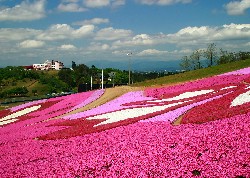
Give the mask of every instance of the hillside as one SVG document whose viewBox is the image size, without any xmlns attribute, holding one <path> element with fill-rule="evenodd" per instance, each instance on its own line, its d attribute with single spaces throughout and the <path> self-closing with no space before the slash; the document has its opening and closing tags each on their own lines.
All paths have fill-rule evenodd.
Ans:
<svg viewBox="0 0 250 178">
<path fill-rule="evenodd" d="M 250 66 L 250 59 L 248 60 L 243 60 L 226 64 L 211 67 L 198 70 L 190 71 L 183 73 L 179 73 L 179 74 L 162 77 L 151 80 L 147 80 L 143 82 L 134 83 L 131 89 L 128 90 L 133 90 L 133 87 L 140 87 L 153 86 L 157 87 L 167 85 L 173 85 L 179 83 L 190 81 L 223 73 L 243 68 Z M 29 92 L 28 95 L 31 99 L 34 98 L 38 98 L 34 97 L 32 91 L 37 91 L 38 97 L 39 98 L 40 97 L 44 97 L 45 94 L 49 93 L 49 88 L 47 84 L 43 84 L 37 80 L 33 80 L 27 79 L 23 80 L 15 81 L 15 85 L 13 86 L 8 86 L 3 89 L 6 90 L 10 89 L 14 87 L 19 87 L 26 86 Z M 57 76 L 58 72 L 59 71 L 36 71 L 39 73 L 44 73 L 49 76 Z M 112 89 L 111 88 L 112 92 L 109 93 L 118 93 L 113 90 L 120 90 L 119 87 L 114 88 L 116 89 Z M 11 101 L 15 99 L 13 99 L 0 99 L 0 101 Z M 10 106 L 14 106 L 20 103 L 14 103 L 9 105 Z M 22 100 L 22 98 L 17 98 L 17 100 Z M 5 105 L 2 109 L 9 106 Z M 106 91 L 109 92 L 110 88 Z M 123 95 L 125 93 L 123 92 L 122 92 Z M 123 91 L 122 88 L 121 91 Z M 113 98 L 112 95 L 111 98 Z M 131 87 L 126 87 L 129 88 Z M 120 91 L 118 92 L 121 93 Z M 1 105 L 0 108 L 1 110 Z"/>
<path fill-rule="evenodd" d="M 240 69 L 250 66 L 250 59 L 246 60 L 245 60 L 223 64 L 217 66 L 213 66 L 208 68 L 201 69 L 189 71 L 187 72 L 174 75 L 167 76 L 163 77 L 134 84 L 133 86 L 154 86 L 169 85 L 177 83 L 185 82 L 203 78 L 212 76 Z"/>
<path fill-rule="evenodd" d="M 250 135 L 249 131 L 250 125 L 250 67 L 248 67 L 200 79 L 193 79 L 197 76 L 190 77 L 188 82 L 180 82 L 150 87 L 134 87 L 128 86 L 118 87 L 102 90 L 96 90 L 36 101 L 23 104 L 0 111 L 0 163 L 1 167 L 0 174 L 4 177 L 68 177 L 72 178 L 81 177 L 196 177 L 224 177 L 245 178 L 250 177 L 250 166 L 249 153 Z M 172 125 L 178 120 L 180 125 Z"/>
</svg>

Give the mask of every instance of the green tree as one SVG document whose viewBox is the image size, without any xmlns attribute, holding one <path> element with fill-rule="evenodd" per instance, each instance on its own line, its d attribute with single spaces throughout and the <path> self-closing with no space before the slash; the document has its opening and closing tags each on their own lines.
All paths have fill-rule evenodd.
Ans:
<svg viewBox="0 0 250 178">
<path fill-rule="evenodd" d="M 220 54 L 219 58 L 217 62 L 217 64 L 223 64 L 231 62 L 233 59 L 230 58 L 230 52 L 229 54 L 226 50 L 220 49 Z"/>
<path fill-rule="evenodd" d="M 244 52 L 240 51 L 239 54 L 239 59 L 242 60 L 250 59 L 250 52 Z"/>
<path fill-rule="evenodd" d="M 34 96 L 37 95 L 37 89 L 32 89 L 32 92 Z"/>
<path fill-rule="evenodd" d="M 83 82 L 84 83 L 90 83 L 90 72 L 89 67 L 84 64 L 79 64 L 81 65 L 76 66 L 74 70 L 74 75 L 76 82 L 77 86 Z"/>
<path fill-rule="evenodd" d="M 69 87 L 73 88 L 76 87 L 76 82 L 74 74 L 74 71 L 73 71 L 69 69 L 62 69 L 64 70 L 61 70 L 58 72 L 58 76 L 60 80 L 61 80 L 69 85 Z"/>
<path fill-rule="evenodd" d="M 75 69 L 76 65 L 76 64 L 73 60 L 72 62 L 72 69 Z"/>
<path fill-rule="evenodd" d="M 190 55 L 190 59 L 193 64 L 193 68 L 196 69 L 200 69 L 201 67 L 201 61 L 200 60 L 202 56 L 202 50 L 196 50 Z"/>
<path fill-rule="evenodd" d="M 191 62 L 189 57 L 187 56 L 183 56 L 181 60 L 180 67 L 184 70 L 189 71 L 191 68 Z"/>
<path fill-rule="evenodd" d="M 207 48 L 204 52 L 204 56 L 208 61 L 208 66 L 212 66 L 214 63 L 217 57 L 217 52 L 216 45 L 214 43 L 210 43 L 212 44 L 209 44 Z"/>
<path fill-rule="evenodd" d="M 13 88 L 9 90 L 5 91 L 7 92 L 7 95 L 18 95 L 21 96 L 19 95 L 23 96 L 27 94 L 28 93 L 28 89 L 25 87 L 17 87 Z"/>
</svg>

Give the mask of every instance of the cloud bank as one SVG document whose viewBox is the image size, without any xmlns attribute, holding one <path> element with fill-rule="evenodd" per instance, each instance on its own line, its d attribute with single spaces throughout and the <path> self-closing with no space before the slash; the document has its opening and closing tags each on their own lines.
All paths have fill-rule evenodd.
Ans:
<svg viewBox="0 0 250 178">
<path fill-rule="evenodd" d="M 0 21 L 28 21 L 37 20 L 45 17 L 46 15 L 45 7 L 46 3 L 46 0 L 39 0 L 37 1 L 33 1 L 35 2 L 31 3 L 28 1 L 23 1 L 22 3 L 11 8 L 5 8 L 1 10 L 0 11 Z"/>
</svg>

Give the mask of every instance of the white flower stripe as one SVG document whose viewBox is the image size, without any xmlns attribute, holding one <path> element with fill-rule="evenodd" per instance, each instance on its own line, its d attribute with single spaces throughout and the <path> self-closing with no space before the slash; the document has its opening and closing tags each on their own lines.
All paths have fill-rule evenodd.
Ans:
<svg viewBox="0 0 250 178">
<path fill-rule="evenodd" d="M 172 107 L 184 103 L 182 102 L 177 102 L 179 103 L 174 103 L 172 104 L 160 106 L 146 107 L 127 109 L 125 109 L 104 114 L 91 117 L 86 118 L 87 120 L 102 119 L 108 119 L 94 126 L 95 127 L 101 125 L 108 124 L 124 120 L 131 118 L 135 118 L 140 116 L 149 114 L 155 112 L 161 111 L 170 107 Z"/>
<path fill-rule="evenodd" d="M 29 108 L 26 108 L 22 110 L 9 115 L 4 117 L 0 119 L 0 123 L 1 121 L 5 121 L 7 120 L 16 118 L 26 114 L 34 111 L 40 108 L 42 106 L 40 105 L 36 106 L 33 106 Z"/>
<path fill-rule="evenodd" d="M 250 90 L 246 92 L 241 94 L 234 99 L 231 104 L 230 107 L 238 106 L 244 104 L 248 102 L 250 102 Z"/>
<path fill-rule="evenodd" d="M 19 119 L 12 119 L 10 120 L 1 121 L 0 123 L 0 126 L 4 125 L 17 121 Z"/>
<path fill-rule="evenodd" d="M 184 99 L 193 97 L 201 95 L 210 93 L 214 91 L 215 90 L 199 90 L 201 91 L 187 92 L 183 93 L 175 97 L 165 99 L 159 100 L 155 100 L 150 102 L 158 102 L 171 101 Z"/>
</svg>

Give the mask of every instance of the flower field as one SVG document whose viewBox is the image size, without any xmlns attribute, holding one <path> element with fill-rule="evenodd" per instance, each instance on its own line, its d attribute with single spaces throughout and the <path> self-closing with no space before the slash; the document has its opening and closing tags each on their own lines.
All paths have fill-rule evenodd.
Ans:
<svg viewBox="0 0 250 178">
<path fill-rule="evenodd" d="M 101 97 L 105 90 L 99 90 L 31 102 L 8 109 L 0 111 L 0 177 L 137 177 L 219 177 L 246 178 L 250 176 L 250 67 L 241 70 L 203 79 L 167 87 L 153 88 L 147 88 L 142 91 L 132 91 L 105 103 L 83 112 L 72 114 L 70 112 L 85 106 Z M 181 124 L 177 126 L 171 125 L 177 120 L 181 120 Z M 65 114 L 68 114 L 58 119 L 51 119 Z"/>
</svg>

